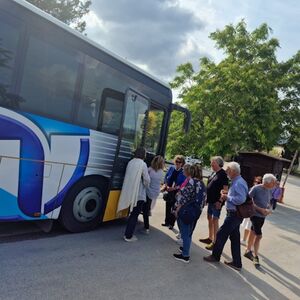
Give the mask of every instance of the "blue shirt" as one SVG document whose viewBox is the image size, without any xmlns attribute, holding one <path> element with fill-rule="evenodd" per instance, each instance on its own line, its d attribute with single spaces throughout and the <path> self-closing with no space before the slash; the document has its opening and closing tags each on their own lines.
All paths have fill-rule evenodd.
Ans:
<svg viewBox="0 0 300 300">
<path fill-rule="evenodd" d="M 165 176 L 164 183 L 168 184 L 167 185 L 167 186 L 172 187 L 175 182 L 175 186 L 179 186 L 183 183 L 186 178 L 183 173 L 183 169 L 182 168 L 177 171 L 178 173 L 178 175 L 176 180 L 174 183 L 174 176 L 172 176 L 174 171 L 176 172 L 176 170 L 174 166 L 170 166 L 170 167 L 167 172 Z"/>
<path fill-rule="evenodd" d="M 228 193 L 226 204 L 226 208 L 229 210 L 235 211 L 236 209 L 236 205 L 239 205 L 245 202 L 246 199 L 248 194 L 248 187 L 246 181 L 239 175 L 232 180 L 231 186 Z"/>
</svg>

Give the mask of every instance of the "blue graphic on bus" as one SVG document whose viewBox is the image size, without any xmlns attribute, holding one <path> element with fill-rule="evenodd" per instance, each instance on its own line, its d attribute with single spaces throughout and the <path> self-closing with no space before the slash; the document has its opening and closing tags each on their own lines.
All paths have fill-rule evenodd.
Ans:
<svg viewBox="0 0 300 300">
<path fill-rule="evenodd" d="M 44 182 L 44 168 L 45 154 L 42 143 L 39 138 L 32 129 L 19 121 L 10 117 L 0 115 L 0 140 L 20 140 L 20 145 L 18 195 L 17 197 L 0 188 L 1 199 L 0 204 L 2 220 L 15 220 L 37 218 L 46 218 L 41 215 L 43 186 Z M 51 120 L 26 113 L 22 113 L 37 126 L 47 139 L 49 149 L 51 149 L 51 137 L 55 135 L 70 136 L 89 136 L 89 130 L 88 129 L 70 125 L 62 122 Z M 84 175 L 88 161 L 90 148 L 88 138 L 80 138 L 80 151 L 76 167 L 71 177 L 61 191 L 44 205 L 44 214 L 47 214 L 62 205 L 63 200 L 69 189 L 74 183 Z"/>
<path fill-rule="evenodd" d="M 31 129 L 16 120 L 1 115 L 0 122 L 0 139 L 5 140 L 20 140 L 20 160 L 19 175 L 18 198 L 19 209 L 25 214 L 29 216 L 34 216 L 34 214 L 41 212 L 41 203 L 42 189 L 44 166 L 44 151 L 41 142 Z"/>
</svg>

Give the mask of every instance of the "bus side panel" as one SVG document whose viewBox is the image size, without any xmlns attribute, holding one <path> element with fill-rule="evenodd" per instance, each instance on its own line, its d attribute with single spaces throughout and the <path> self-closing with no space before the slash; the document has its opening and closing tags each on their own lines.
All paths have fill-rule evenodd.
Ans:
<svg viewBox="0 0 300 300">
<path fill-rule="evenodd" d="M 61 204 L 70 187 L 83 176 L 90 175 L 100 175 L 108 178 L 111 176 L 117 144 L 117 137 L 97 132 L 91 132 L 87 129 L 25 113 L 21 114 L 0 107 L 0 122 L 7 125 L 19 126 L 26 129 L 33 137 L 34 141 L 39 141 L 43 153 L 35 154 L 30 148 L 32 141 L 28 139 L 29 150 L 24 152 L 24 137 L 21 132 L 7 139 L 9 127 L 0 126 L 0 221 L 11 220 L 26 220 L 58 217 Z M 24 207 L 33 207 L 37 210 L 30 214 Z M 43 170 L 42 174 L 37 174 L 38 169 Z M 40 197 L 35 191 L 41 191 Z M 26 194 L 19 192 L 26 190 Z M 22 205 L 19 204 L 22 199 Z"/>
</svg>

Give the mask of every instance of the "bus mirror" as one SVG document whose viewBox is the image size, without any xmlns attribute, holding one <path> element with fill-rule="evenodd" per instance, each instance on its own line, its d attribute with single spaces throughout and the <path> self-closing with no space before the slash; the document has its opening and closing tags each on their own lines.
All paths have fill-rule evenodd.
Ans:
<svg viewBox="0 0 300 300">
<path fill-rule="evenodd" d="M 191 115 L 190 111 L 186 108 L 183 107 L 176 104 L 172 104 L 172 111 L 176 110 L 184 114 L 184 118 L 183 129 L 185 133 L 188 133 L 190 129 L 191 123 Z"/>
</svg>

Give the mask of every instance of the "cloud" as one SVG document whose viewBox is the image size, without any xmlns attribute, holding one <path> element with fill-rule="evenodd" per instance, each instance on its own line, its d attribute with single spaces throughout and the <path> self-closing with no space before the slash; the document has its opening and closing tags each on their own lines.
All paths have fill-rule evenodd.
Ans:
<svg viewBox="0 0 300 300">
<path fill-rule="evenodd" d="M 204 30 L 206 22 L 191 11 L 179 5 L 179 2 L 168 0 L 148 0 L 144 1 L 138 0 L 116 0 L 112 1 L 102 0 L 95 0 L 92 5 L 90 14 L 94 17 L 87 16 L 87 32 L 88 36 L 113 52 L 144 68 L 154 74 L 162 78 L 169 80 L 174 76 L 176 67 L 180 64 L 190 61 L 196 64 L 201 56 L 209 54 L 193 38 L 193 33 L 200 32 Z"/>
</svg>

